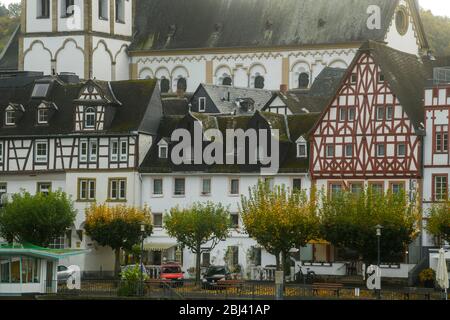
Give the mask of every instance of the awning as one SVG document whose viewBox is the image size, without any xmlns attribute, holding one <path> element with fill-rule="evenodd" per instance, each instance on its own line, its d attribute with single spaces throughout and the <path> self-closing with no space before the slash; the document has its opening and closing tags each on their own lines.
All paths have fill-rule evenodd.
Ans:
<svg viewBox="0 0 450 320">
<path fill-rule="evenodd" d="M 317 240 L 312 240 L 307 243 L 310 244 L 320 244 L 327 245 L 331 244 L 331 243 L 325 240 L 320 240 L 321 239 Z"/>
<path fill-rule="evenodd" d="M 147 251 L 164 251 L 174 247 L 178 245 L 177 244 L 169 243 L 146 243 L 148 244 L 144 244 L 144 250 Z"/>
<path fill-rule="evenodd" d="M 57 260 L 64 259 L 68 257 L 73 256 L 89 253 L 90 250 L 64 249 L 53 249 L 45 248 L 33 245 L 28 243 L 20 244 L 0 244 L 0 254 L 11 255 L 22 255 L 31 256 L 39 258 L 44 258 Z"/>
</svg>

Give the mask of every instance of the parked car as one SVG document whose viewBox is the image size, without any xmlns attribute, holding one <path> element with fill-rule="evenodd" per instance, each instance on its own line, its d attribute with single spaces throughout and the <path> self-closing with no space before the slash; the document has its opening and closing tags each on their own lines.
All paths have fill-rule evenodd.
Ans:
<svg viewBox="0 0 450 320">
<path fill-rule="evenodd" d="M 63 265 L 61 265 L 57 267 L 57 280 L 60 281 L 65 281 L 76 272 L 73 270 Z"/>
<path fill-rule="evenodd" d="M 184 277 L 184 273 L 182 270 L 180 265 L 176 263 L 166 263 L 168 264 L 163 264 L 161 267 L 160 278 L 162 281 L 166 281 L 171 283 L 171 285 L 180 286 L 184 285 L 183 284 Z"/>
<path fill-rule="evenodd" d="M 203 288 L 207 289 L 211 288 L 215 286 L 222 281 L 228 280 L 232 279 L 230 270 L 229 270 L 227 266 L 210 266 L 206 271 L 206 272 L 203 277 L 202 282 Z"/>
</svg>

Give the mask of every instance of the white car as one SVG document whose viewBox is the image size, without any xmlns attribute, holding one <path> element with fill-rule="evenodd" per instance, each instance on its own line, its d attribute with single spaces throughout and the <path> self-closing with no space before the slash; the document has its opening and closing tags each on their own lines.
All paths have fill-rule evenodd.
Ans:
<svg viewBox="0 0 450 320">
<path fill-rule="evenodd" d="M 57 277 L 58 281 L 62 280 L 66 280 L 76 272 L 76 271 L 69 268 L 65 266 L 61 265 L 57 267 Z"/>
</svg>

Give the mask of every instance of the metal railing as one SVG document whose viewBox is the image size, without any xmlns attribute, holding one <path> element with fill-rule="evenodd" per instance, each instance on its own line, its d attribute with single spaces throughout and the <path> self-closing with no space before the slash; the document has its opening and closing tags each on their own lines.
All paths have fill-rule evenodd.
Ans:
<svg viewBox="0 0 450 320">
<path fill-rule="evenodd" d="M 65 282 L 46 284 L 49 289 L 46 294 L 69 298 L 76 296 L 82 298 L 129 298 L 181 300 L 185 299 L 194 300 L 234 300 L 238 299 L 245 300 L 271 300 L 275 298 L 275 284 L 271 282 L 241 281 L 233 281 L 221 284 L 211 285 L 197 285 L 192 281 L 179 281 L 171 282 L 156 280 L 147 281 L 142 284 L 138 282 L 131 282 L 116 280 L 86 280 L 81 282 L 81 290 L 69 290 Z M 287 284 L 285 288 L 284 299 L 288 300 L 313 299 L 376 300 L 377 296 L 374 292 L 363 288 L 342 287 L 337 289 L 325 285 L 322 287 L 318 284 L 311 285 Z M 380 297 L 384 300 L 442 300 L 442 293 L 433 289 L 411 288 L 401 289 L 382 289 Z M 51 289 L 57 286 L 57 294 Z"/>
</svg>

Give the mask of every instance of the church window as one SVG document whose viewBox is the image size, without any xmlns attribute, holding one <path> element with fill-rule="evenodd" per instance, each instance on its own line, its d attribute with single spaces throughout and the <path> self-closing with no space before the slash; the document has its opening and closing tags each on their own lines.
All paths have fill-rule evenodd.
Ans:
<svg viewBox="0 0 450 320">
<path fill-rule="evenodd" d="M 100 0 L 98 1 L 99 19 L 104 20 L 108 20 L 108 0 Z"/>
<path fill-rule="evenodd" d="M 303 72 L 299 74 L 299 78 L 298 80 L 299 86 L 297 86 L 301 89 L 307 89 L 309 87 L 310 79 L 309 74 L 305 72 Z"/>
<path fill-rule="evenodd" d="M 232 81 L 231 77 L 227 76 L 225 77 L 224 77 L 222 81 L 222 85 L 226 86 L 230 86 L 232 85 Z"/>
<path fill-rule="evenodd" d="M 265 84 L 264 85 L 265 80 L 263 76 L 259 75 L 255 77 L 255 85 L 254 83 L 255 88 L 259 89 L 263 89 Z"/>
<path fill-rule="evenodd" d="M 49 18 L 50 14 L 50 6 L 49 1 L 51 0 L 38 0 L 37 3 L 37 18 L 44 19 Z"/>
<path fill-rule="evenodd" d="M 400 35 L 404 35 L 407 33 L 409 25 L 408 16 L 406 8 L 402 6 L 397 12 L 395 17 L 395 21 L 397 30 Z"/>
<path fill-rule="evenodd" d="M 166 93 L 169 92 L 170 88 L 170 82 L 169 80 L 165 78 L 161 78 L 160 83 L 160 89 L 162 93 Z"/>
<path fill-rule="evenodd" d="M 116 0 L 116 7 L 115 5 L 116 13 L 116 22 L 121 23 L 125 23 L 125 5 L 124 0 Z"/>
<path fill-rule="evenodd" d="M 62 17 L 65 18 L 72 16 L 74 13 L 74 0 L 62 0 Z"/>
<path fill-rule="evenodd" d="M 85 112 L 84 125 L 85 128 L 95 128 L 96 120 L 96 110 L 92 107 L 88 107 Z"/>
<path fill-rule="evenodd" d="M 178 79 L 177 84 L 177 91 L 181 91 L 186 92 L 187 88 L 187 80 L 184 78 L 182 77 Z"/>
</svg>

